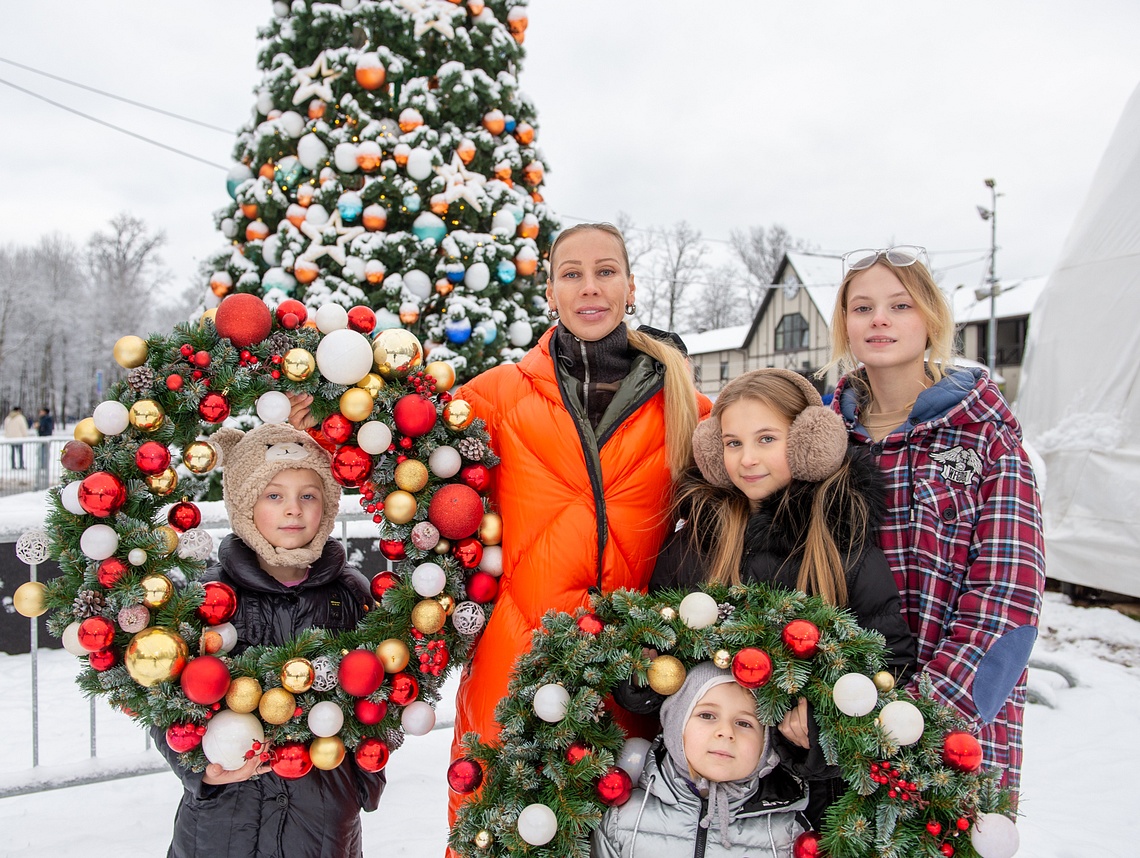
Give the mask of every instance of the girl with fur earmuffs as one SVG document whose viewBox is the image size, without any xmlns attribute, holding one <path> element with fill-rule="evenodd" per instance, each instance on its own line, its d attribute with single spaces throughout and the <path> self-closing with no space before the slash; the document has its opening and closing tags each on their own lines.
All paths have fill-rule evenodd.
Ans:
<svg viewBox="0 0 1140 858">
<path fill-rule="evenodd" d="M 884 493 L 878 469 L 865 450 L 849 446 L 843 421 L 823 405 L 820 395 L 805 377 L 784 369 L 760 369 L 733 379 L 719 394 L 709 418 L 699 425 L 693 436 L 694 467 L 684 474 L 676 489 L 674 506 L 679 526 L 663 545 L 648 589 L 688 589 L 704 584 L 760 583 L 803 591 L 852 612 L 862 627 L 883 634 L 888 650 L 887 667 L 898 680 L 906 680 L 916 667 L 915 641 L 901 614 L 899 594 L 887 561 L 877 542 L 877 530 L 884 511 Z M 818 828 L 825 810 L 845 787 L 835 768 L 826 766 L 818 746 L 817 729 L 803 698 L 779 726 L 785 757 L 809 782 L 808 818 Z"/>
</svg>

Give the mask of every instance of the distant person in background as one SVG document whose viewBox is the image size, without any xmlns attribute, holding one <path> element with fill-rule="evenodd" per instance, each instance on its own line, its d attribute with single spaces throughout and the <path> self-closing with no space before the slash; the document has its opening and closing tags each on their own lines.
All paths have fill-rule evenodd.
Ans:
<svg viewBox="0 0 1140 858">
<path fill-rule="evenodd" d="M 44 407 L 40 409 L 37 422 L 37 434 L 41 437 L 50 437 L 54 432 L 54 420 L 51 415 L 49 408 Z M 48 452 L 49 444 L 45 443 L 40 445 L 39 454 L 39 469 L 46 470 L 47 466 Z"/>
<path fill-rule="evenodd" d="M 9 438 L 26 438 L 29 433 L 29 426 L 26 418 L 19 406 L 14 406 L 4 420 L 4 437 Z M 11 447 L 12 468 L 17 469 L 24 469 L 23 444 L 16 442 Z"/>
</svg>

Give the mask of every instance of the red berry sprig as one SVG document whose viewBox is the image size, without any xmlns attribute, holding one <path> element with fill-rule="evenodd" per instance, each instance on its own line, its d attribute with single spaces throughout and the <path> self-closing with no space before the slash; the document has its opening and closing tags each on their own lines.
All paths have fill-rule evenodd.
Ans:
<svg viewBox="0 0 1140 858">
<path fill-rule="evenodd" d="M 922 800 L 916 782 L 905 780 L 889 760 L 870 764 L 870 777 L 874 782 L 887 787 L 887 794 L 889 798 L 896 799 L 903 802 L 912 802 L 924 807 L 927 803 Z"/>
<path fill-rule="evenodd" d="M 435 394 L 437 389 L 437 384 L 435 378 L 421 369 L 407 375 L 407 382 L 412 385 L 414 391 L 424 397 L 429 397 Z"/>
</svg>

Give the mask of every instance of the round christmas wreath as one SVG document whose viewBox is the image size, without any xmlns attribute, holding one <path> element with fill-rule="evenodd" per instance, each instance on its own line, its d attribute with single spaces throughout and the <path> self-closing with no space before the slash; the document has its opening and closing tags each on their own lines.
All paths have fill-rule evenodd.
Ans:
<svg viewBox="0 0 1140 858">
<path fill-rule="evenodd" d="M 603 703 L 618 682 L 636 678 L 666 695 L 681 687 L 687 667 L 706 660 L 731 669 L 739 683 L 754 690 L 760 721 L 776 725 L 802 695 L 813 705 L 827 761 L 838 766 L 851 789 L 828 811 L 824 831 L 803 833 L 795 846 L 796 858 L 825 855 L 835 858 L 905 856 L 1007 858 L 1017 850 L 1017 832 L 1009 816 L 1009 794 L 998 783 L 998 774 L 981 768 L 981 747 L 953 710 L 932 700 L 927 682 L 917 698 L 895 688 L 891 674 L 883 670 L 883 637 L 860 628 L 850 614 L 803 594 L 749 585 L 647 595 L 625 590 L 594 599 L 591 610 L 547 615 L 530 651 L 518 660 L 508 693 L 495 713 L 503 728 L 498 743 L 483 743 L 475 733 L 464 737 L 465 755 L 448 770 L 450 788 L 470 796 L 461 807 L 449 841 L 462 856 L 589 856 L 589 838 L 608 806 L 627 801 L 650 746 L 643 738 L 626 739 Z M 661 654 L 648 660 L 646 646 Z"/>
<path fill-rule="evenodd" d="M 440 687 L 453 666 L 464 659 L 489 615 L 501 566 L 501 518 L 486 509 L 483 494 L 495 462 L 484 427 L 464 401 L 448 394 L 456 376 L 449 363 L 427 363 L 417 338 L 402 328 L 379 330 L 371 309 L 325 304 L 314 313 L 295 300 L 282 301 L 273 311 L 257 296 L 236 293 L 192 324 L 179 325 L 169 335 L 121 338 L 114 357 L 129 372 L 91 416 L 80 421 L 60 457 L 66 470 L 63 485 L 49 491 L 46 531 L 22 536 L 17 552 L 26 563 L 57 557 L 62 574 L 48 583 L 24 583 L 14 601 L 22 614 L 36 616 L 50 610 L 48 628 L 87 664 L 76 680 L 87 695 L 102 697 L 146 726 L 162 728 L 184 765 L 201 770 L 209 760 L 234 769 L 252 754 L 272 749 L 271 764 L 282 777 L 301 777 L 313 767 L 334 768 L 350 752 L 369 770 L 379 770 L 405 735 L 430 731 Z M 310 431 L 333 455 L 331 469 L 339 483 L 359 490 L 360 504 L 374 517 L 387 567 L 370 579 L 377 604 L 352 631 L 309 630 L 283 647 L 252 647 L 234 656 L 236 594 L 227 584 L 198 581 L 213 548 L 196 503 L 220 458 L 208 435 L 230 416 L 255 411 L 264 422 L 285 422 L 292 406 L 285 391 L 313 394 L 312 412 L 320 426 Z"/>
</svg>

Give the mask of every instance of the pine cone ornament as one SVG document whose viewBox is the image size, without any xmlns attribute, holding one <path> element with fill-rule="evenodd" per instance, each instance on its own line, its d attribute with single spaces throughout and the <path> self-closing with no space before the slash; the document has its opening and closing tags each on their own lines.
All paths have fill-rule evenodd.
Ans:
<svg viewBox="0 0 1140 858">
<path fill-rule="evenodd" d="M 78 621 L 94 616 L 101 615 L 105 606 L 105 601 L 102 593 L 94 590 L 80 590 L 73 601 L 72 613 Z"/>
<path fill-rule="evenodd" d="M 265 341 L 265 345 L 269 348 L 271 354 L 283 355 L 292 348 L 295 344 L 292 338 L 287 334 L 281 331 L 277 331 L 269 336 Z"/>
<path fill-rule="evenodd" d="M 731 619 L 735 611 L 735 607 L 727 602 L 718 604 L 718 624 L 721 624 Z"/>
<path fill-rule="evenodd" d="M 127 375 L 127 382 L 131 389 L 138 393 L 152 393 L 156 377 L 155 373 L 151 367 L 143 365 L 130 370 Z"/>
<path fill-rule="evenodd" d="M 472 462 L 480 462 L 483 458 L 486 452 L 486 447 L 482 441 L 474 438 L 464 438 L 458 442 L 457 448 L 462 456 L 466 459 Z"/>
</svg>

